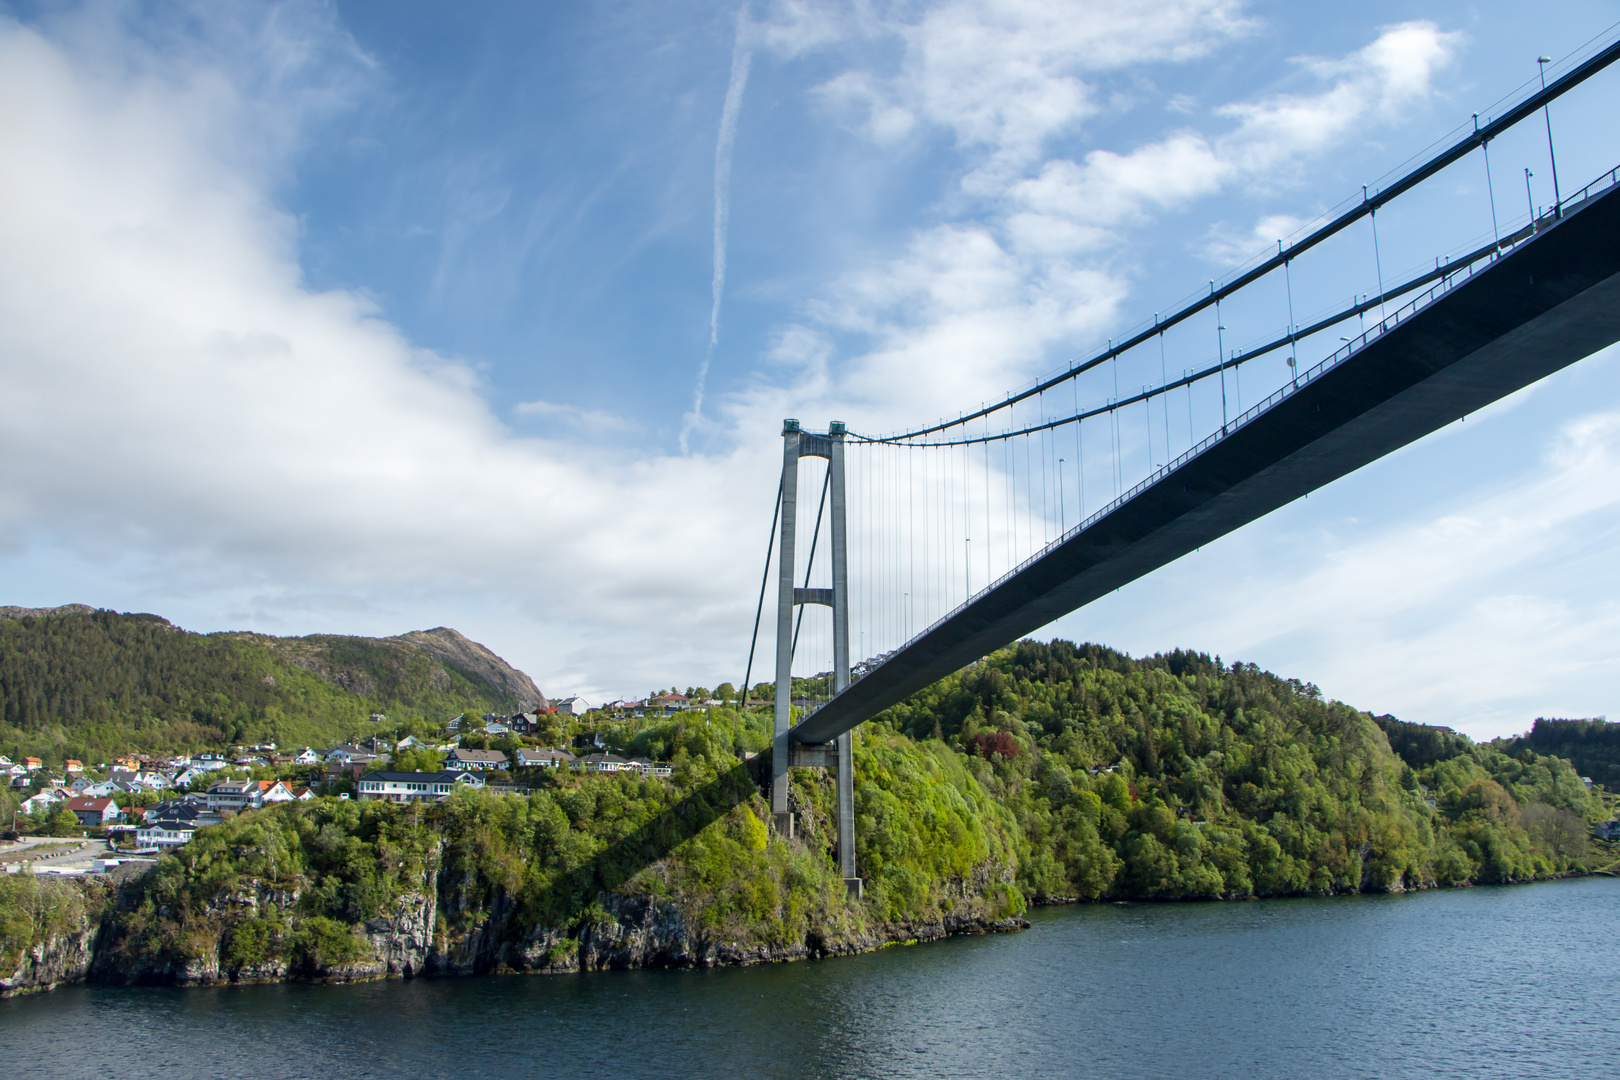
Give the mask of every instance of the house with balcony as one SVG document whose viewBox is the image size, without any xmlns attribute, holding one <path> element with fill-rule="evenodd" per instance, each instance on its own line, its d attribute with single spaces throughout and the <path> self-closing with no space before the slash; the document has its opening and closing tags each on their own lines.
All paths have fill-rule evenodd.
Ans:
<svg viewBox="0 0 1620 1080">
<path fill-rule="evenodd" d="M 261 804 L 261 791 L 258 781 L 242 780 L 240 781 L 221 781 L 211 786 L 207 793 L 207 806 L 209 810 L 217 813 L 241 811 L 258 808 Z"/>
<path fill-rule="evenodd" d="M 445 770 L 440 772 L 405 772 L 377 771 L 364 774 L 357 782 L 358 798 L 364 801 L 386 801 L 404 803 L 443 800 L 458 786 L 482 789 L 486 784 L 474 771 Z"/>
</svg>

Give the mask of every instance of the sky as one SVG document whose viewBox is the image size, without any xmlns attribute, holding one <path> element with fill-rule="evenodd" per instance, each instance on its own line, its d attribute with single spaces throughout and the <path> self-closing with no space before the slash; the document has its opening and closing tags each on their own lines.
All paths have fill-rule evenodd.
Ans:
<svg viewBox="0 0 1620 1080">
<path fill-rule="evenodd" d="M 1201 290 L 1527 87 L 1538 67 L 1620 35 L 1620 5 L 1612 2 L 1286 4 L 1235 0 L 649 3 L 0 3 L 0 603 L 154 611 L 191 630 L 385 635 L 449 624 L 528 671 L 547 694 L 605 699 L 742 678 L 776 480 L 783 417 L 880 433 L 912 427 L 1029 385 Z M 1527 729 L 1533 717 L 1620 714 L 1620 380 L 1608 349 L 1269 516 L 1042 630 L 1139 654 L 1191 647 L 1309 681 L 1356 707 L 1491 738 Z M 1296 282 L 1303 316 L 1490 235 L 1489 199 L 1504 222 L 1551 198 L 1545 130 L 1525 125 L 1492 145 L 1492 188 L 1474 159 L 1379 216 L 1379 260 L 1348 238 Z M 1612 71 L 1553 106 L 1560 181 L 1566 194 L 1615 166 Z M 1279 315 L 1235 306 L 1225 318 L 1237 347 L 1261 338 Z"/>
</svg>

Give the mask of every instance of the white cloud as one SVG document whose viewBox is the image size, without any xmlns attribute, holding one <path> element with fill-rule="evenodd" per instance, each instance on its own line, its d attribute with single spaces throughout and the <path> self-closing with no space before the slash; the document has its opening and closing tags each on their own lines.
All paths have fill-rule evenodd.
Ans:
<svg viewBox="0 0 1620 1080">
<path fill-rule="evenodd" d="M 329 23 L 259 24 L 177 61 L 103 25 L 94 48 L 0 22 L 0 455 L 15 465 L 0 476 L 0 541 L 12 550 L 67 549 L 148 582 L 154 592 L 215 595 L 218 609 L 270 620 L 343 609 L 392 632 L 400 610 L 483 610 L 509 637 L 490 641 L 548 684 L 599 694 L 640 691 L 732 655 L 751 609 L 775 469 L 770 447 L 781 415 L 838 417 L 861 429 L 948 413 L 1024 382 L 1063 342 L 1099 333 L 1128 294 L 1128 276 L 1108 258 L 1120 230 L 1322 150 L 1352 130 L 1348 119 L 1386 119 L 1419 94 L 1456 44 L 1434 28 L 1397 28 L 1343 61 L 1312 61 L 1327 89 L 1217 110 L 1224 134 L 1183 130 L 1128 153 L 1094 153 L 1080 162 L 1043 160 L 1048 144 L 1094 110 L 1088 72 L 1192 58 L 1249 29 L 1231 2 L 1101 3 L 1079 8 L 988 1 L 947 3 L 909 22 L 865 9 L 783 3 L 761 18 L 762 46 L 792 56 L 842 40 L 899 42 L 895 70 L 855 69 L 826 84 L 823 95 L 859 105 L 872 138 L 894 140 L 925 127 L 950 131 L 961 151 L 953 184 L 988 209 L 978 219 L 928 220 L 891 259 L 844 273 L 775 336 L 769 367 L 716 411 L 739 451 L 631 460 L 572 440 L 515 436 L 499 419 L 474 368 L 412 346 L 356 292 L 311 290 L 297 266 L 297 226 L 272 196 L 313 126 L 365 92 L 368 61 Z M 513 406 L 515 416 L 607 429 L 622 422 L 607 414 L 534 400 Z M 1545 600 L 1502 598 L 1474 623 L 1558 616 Z M 465 186 L 467 221 L 501 195 L 472 171 Z M 297 57 L 340 56 L 300 78 Z M 1489 546 L 1457 522 L 1455 543 Z"/>
<path fill-rule="evenodd" d="M 521 416 L 538 418 L 580 429 L 593 429 L 603 431 L 628 431 L 634 429 L 634 424 L 626 418 L 604 410 L 590 410 L 567 404 L 554 403 L 537 399 L 532 401 L 518 403 L 511 408 L 514 413 Z"/>
<path fill-rule="evenodd" d="M 0 138 L 0 452 L 14 464 L 0 481 L 1 530 L 12 551 L 63 545 L 99 558 L 137 553 L 144 580 L 275 604 L 277 596 L 349 595 L 382 612 L 413 596 L 465 610 L 474 599 L 526 615 L 520 662 L 569 685 L 607 690 L 711 663 L 710 633 L 733 635 L 753 586 L 726 539 L 755 509 L 734 492 L 772 487 L 769 464 L 744 455 L 622 464 L 559 440 L 515 438 L 489 409 L 473 369 L 411 346 L 356 293 L 309 290 L 294 259 L 295 223 L 268 199 L 263 174 L 214 153 L 222 130 L 245 143 L 266 102 L 247 108 L 216 69 L 165 71 L 148 55 L 141 74 L 119 78 L 81 68 L 67 49 L 13 23 L 0 23 Z M 545 403 L 528 403 L 528 415 L 569 415 Z"/>
<path fill-rule="evenodd" d="M 1117 237 L 1119 230 L 1154 212 L 1178 209 L 1236 184 L 1270 188 L 1292 175 L 1299 163 L 1338 144 L 1365 123 L 1398 120 L 1400 110 L 1430 94 L 1433 75 L 1453 61 L 1461 38 L 1424 21 L 1384 28 L 1375 41 L 1340 61 L 1304 60 L 1302 66 L 1331 83 L 1317 94 L 1280 94 L 1257 102 L 1228 104 L 1216 110 L 1218 116 L 1238 121 L 1235 128 L 1213 136 L 1188 129 L 1125 153 L 1094 150 L 1081 163 L 1063 159 L 1047 161 L 1036 175 L 1012 183 L 1007 191 L 1011 235 L 1029 245 L 1029 238 L 1067 238 L 1076 252 L 1095 251 Z"/>
<path fill-rule="evenodd" d="M 880 140 L 901 137 L 919 122 L 950 129 L 961 147 L 990 151 L 986 169 L 1015 168 L 1036 158 L 1049 138 L 1069 130 L 1096 111 L 1092 88 L 1080 76 L 1147 63 L 1184 61 L 1204 54 L 1219 41 L 1250 29 L 1233 0 L 1163 0 L 1154 4 L 1124 0 L 1054 3 L 1031 0 L 958 0 L 934 6 L 914 16 L 901 4 L 870 21 L 868 33 L 898 37 L 904 46 L 898 72 L 885 76 L 853 70 L 827 83 L 823 93 L 839 106 L 865 115 L 865 129 Z"/>
</svg>

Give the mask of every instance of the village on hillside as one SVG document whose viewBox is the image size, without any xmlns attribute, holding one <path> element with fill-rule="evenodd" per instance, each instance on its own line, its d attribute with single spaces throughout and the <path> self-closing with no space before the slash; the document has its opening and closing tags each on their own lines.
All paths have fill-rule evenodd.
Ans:
<svg viewBox="0 0 1620 1080">
<path fill-rule="evenodd" d="M 0 773 L 15 804 L 4 827 L 8 838 L 104 839 L 110 855 L 147 857 L 185 845 L 197 830 L 249 809 L 325 796 L 406 803 L 443 800 L 459 787 L 525 795 L 546 770 L 568 770 L 659 778 L 672 775 L 670 763 L 614 753 L 615 737 L 634 727 L 628 721 L 668 718 L 722 704 L 720 699 L 671 692 L 633 701 L 621 700 L 595 706 L 578 696 L 548 702 L 530 712 L 450 717 L 434 735 L 391 738 L 378 734 L 325 748 L 281 748 L 272 743 L 228 747 L 162 758 L 130 753 L 96 765 L 66 758 L 58 770 L 31 756 L 15 761 L 0 755 Z M 0 862 L 8 872 L 51 869 L 20 856 Z M 375 713 L 370 720 L 382 728 L 388 717 Z"/>
</svg>

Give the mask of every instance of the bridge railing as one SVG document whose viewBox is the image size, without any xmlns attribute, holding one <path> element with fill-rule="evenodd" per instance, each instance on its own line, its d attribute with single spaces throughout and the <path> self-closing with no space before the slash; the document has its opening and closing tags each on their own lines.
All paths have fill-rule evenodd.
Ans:
<svg viewBox="0 0 1620 1080">
<path fill-rule="evenodd" d="M 908 642 L 918 640 L 959 615 L 978 600 L 1021 573 L 1242 428 L 1348 360 L 1352 356 L 1500 259 L 1555 225 L 1573 209 L 1598 194 L 1620 183 L 1620 165 L 1583 187 L 1517 231 L 1501 237 L 1485 257 L 1459 265 L 1457 269 L 1310 368 L 1165 465 L 1155 468 L 1147 477 L 1046 544 L 911 637 Z M 867 665 L 861 676 L 869 675 L 885 661 Z M 890 653 L 890 658 L 905 648 L 904 644 Z"/>
</svg>

